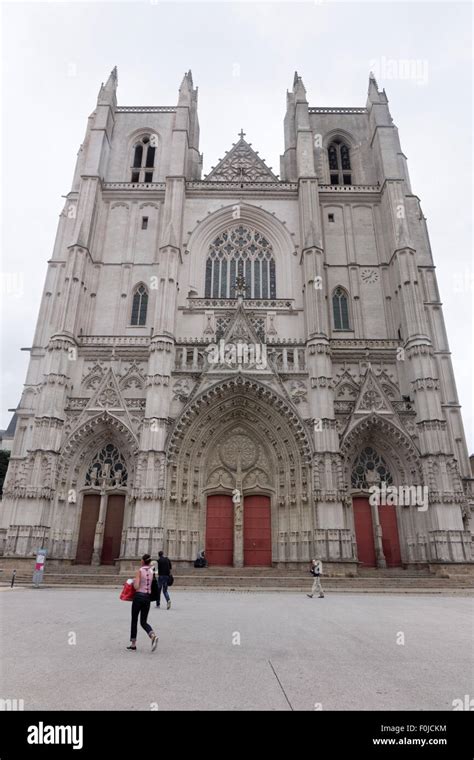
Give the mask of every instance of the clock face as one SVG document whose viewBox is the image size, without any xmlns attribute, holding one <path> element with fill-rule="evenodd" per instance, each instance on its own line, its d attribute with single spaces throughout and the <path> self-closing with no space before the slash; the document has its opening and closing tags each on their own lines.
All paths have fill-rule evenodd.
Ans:
<svg viewBox="0 0 474 760">
<path fill-rule="evenodd" d="M 378 279 L 378 274 L 377 270 L 371 269 L 363 269 L 361 273 L 361 277 L 364 282 L 369 283 L 373 283 L 377 281 Z"/>
</svg>

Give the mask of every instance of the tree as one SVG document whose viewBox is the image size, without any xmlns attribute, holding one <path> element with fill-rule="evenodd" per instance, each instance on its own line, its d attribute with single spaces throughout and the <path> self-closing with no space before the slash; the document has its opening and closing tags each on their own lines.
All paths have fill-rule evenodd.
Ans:
<svg viewBox="0 0 474 760">
<path fill-rule="evenodd" d="M 7 470 L 10 458 L 10 451 L 0 450 L 0 497 L 3 492 L 3 485 Z"/>
</svg>

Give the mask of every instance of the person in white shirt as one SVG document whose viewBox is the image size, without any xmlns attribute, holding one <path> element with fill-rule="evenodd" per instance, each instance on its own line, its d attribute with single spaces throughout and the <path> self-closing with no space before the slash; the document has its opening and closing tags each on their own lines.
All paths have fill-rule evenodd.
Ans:
<svg viewBox="0 0 474 760">
<path fill-rule="evenodd" d="M 311 591 L 311 593 L 306 595 L 310 598 L 312 598 L 317 590 L 319 593 L 319 598 L 324 598 L 324 593 L 321 584 L 322 566 L 322 562 L 319 560 L 313 559 L 311 563 L 310 569 L 310 573 L 313 575 L 314 579 Z"/>
</svg>

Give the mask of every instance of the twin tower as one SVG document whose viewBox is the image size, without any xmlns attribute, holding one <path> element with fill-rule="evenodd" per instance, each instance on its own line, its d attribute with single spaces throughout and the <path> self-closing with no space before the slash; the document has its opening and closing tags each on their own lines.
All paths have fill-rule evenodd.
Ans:
<svg viewBox="0 0 474 760">
<path fill-rule="evenodd" d="M 357 567 L 441 567 L 472 563 L 472 480 L 426 222 L 408 176 L 407 164 L 385 95 L 371 74 L 365 107 L 310 107 L 302 79 L 296 73 L 284 120 L 284 147 L 278 176 L 256 152 L 243 133 L 203 179 L 196 92 L 190 71 L 184 75 L 176 106 L 118 106 L 116 68 L 100 91 L 80 149 L 72 185 L 60 216 L 55 246 L 49 264 L 25 385 L 16 414 L 17 425 L 0 514 L 0 562 L 29 563 L 37 547 L 47 548 L 49 560 L 64 564 L 113 564 L 125 570 L 143 553 L 163 549 L 176 562 L 188 563 L 205 547 L 211 565 L 295 567 L 317 555 L 336 573 L 357 572 Z M 396 498 L 398 493 L 424 494 L 422 501 Z M 253 350 L 266 361 L 241 360 Z M 229 353 L 208 350 L 219 345 L 237 348 Z"/>
</svg>

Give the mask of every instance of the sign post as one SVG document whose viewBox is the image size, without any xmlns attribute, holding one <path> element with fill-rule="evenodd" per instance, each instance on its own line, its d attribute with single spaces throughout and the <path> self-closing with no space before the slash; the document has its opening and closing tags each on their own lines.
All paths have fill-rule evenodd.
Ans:
<svg viewBox="0 0 474 760">
<path fill-rule="evenodd" d="M 38 549 L 36 558 L 35 569 L 33 575 L 33 584 L 37 589 L 43 580 L 43 575 L 45 562 L 47 551 L 46 549 Z"/>
</svg>

